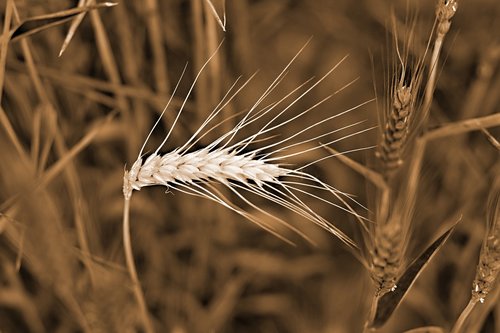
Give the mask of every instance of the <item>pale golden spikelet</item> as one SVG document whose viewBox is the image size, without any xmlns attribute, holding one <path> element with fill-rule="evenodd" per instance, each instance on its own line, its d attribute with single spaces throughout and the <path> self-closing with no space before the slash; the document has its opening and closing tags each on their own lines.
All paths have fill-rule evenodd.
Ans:
<svg viewBox="0 0 500 333">
<path fill-rule="evenodd" d="M 398 223 L 388 223 L 376 228 L 372 253 L 371 272 L 372 278 L 377 284 L 377 294 L 382 295 L 390 291 L 395 290 L 402 259 L 402 249 L 403 239 L 400 224 Z"/>
<path fill-rule="evenodd" d="M 130 184 L 132 189 L 139 190 L 144 186 L 163 185 L 168 186 L 176 182 L 188 182 L 215 180 L 224 184 L 230 181 L 238 181 L 244 183 L 252 181 L 259 186 L 264 182 L 275 181 L 278 177 L 287 175 L 291 171 L 274 164 L 255 158 L 255 154 L 237 154 L 237 150 L 225 148 L 211 151 L 207 149 L 202 149 L 184 154 L 180 154 L 175 150 L 162 156 L 153 153 L 141 166 L 142 159 L 137 160 L 127 175 L 126 184 Z"/>
<path fill-rule="evenodd" d="M 496 188 L 490 198 L 490 204 L 488 208 L 488 220 L 489 226 L 486 237 L 483 243 L 480 256 L 472 289 L 472 300 L 475 302 L 479 301 L 484 302 L 485 297 L 489 294 L 495 285 L 500 269 L 500 186 L 500 182 L 497 181 Z"/>
</svg>

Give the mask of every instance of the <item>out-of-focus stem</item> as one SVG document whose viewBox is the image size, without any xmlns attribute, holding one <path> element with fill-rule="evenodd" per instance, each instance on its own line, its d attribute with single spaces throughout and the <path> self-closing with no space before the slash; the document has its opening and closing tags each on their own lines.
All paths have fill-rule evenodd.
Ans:
<svg viewBox="0 0 500 333">
<path fill-rule="evenodd" d="M 379 292 L 375 293 L 372 299 L 372 300 L 368 316 L 364 326 L 363 333 L 368 333 L 373 331 L 373 329 L 371 326 L 375 317 L 377 309 L 378 301 L 380 297 L 378 293 Z"/>
<path fill-rule="evenodd" d="M 440 55 L 444 39 L 450 27 L 452 19 L 457 9 L 458 5 L 456 0 L 438 0 L 438 4 L 436 10 L 436 17 L 437 21 L 436 34 L 433 51 L 431 58 L 429 75 L 423 105 L 423 114 L 425 120 L 427 117 L 431 106 L 436 82 L 437 70 Z"/>
<path fill-rule="evenodd" d="M 460 315 L 450 333 L 459 333 L 463 331 L 464 325 L 467 319 L 470 315 L 472 311 L 477 303 L 477 301 L 471 298 L 469 302 Z"/>
</svg>

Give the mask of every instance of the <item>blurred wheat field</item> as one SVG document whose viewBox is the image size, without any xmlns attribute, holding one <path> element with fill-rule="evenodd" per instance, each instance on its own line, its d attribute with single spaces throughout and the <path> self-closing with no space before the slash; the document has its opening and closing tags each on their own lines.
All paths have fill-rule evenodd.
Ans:
<svg viewBox="0 0 500 333">
<path fill-rule="evenodd" d="M 122 234 L 123 174 L 134 162 L 144 140 L 170 98 L 185 66 L 186 75 L 146 147 L 146 152 L 154 151 L 170 128 L 193 80 L 209 56 L 216 54 L 203 71 L 168 142 L 166 152 L 184 144 L 217 105 L 237 78 L 256 77 L 221 111 L 221 119 L 228 119 L 198 142 L 202 148 L 233 127 L 310 38 L 313 37 L 264 104 L 274 103 L 312 77 L 320 78 L 348 54 L 347 58 L 333 73 L 291 107 L 286 117 L 292 117 L 337 91 L 342 90 L 299 121 L 292 121 L 278 133 L 285 137 L 357 105 L 357 109 L 314 128 L 309 138 L 362 121 L 362 129 L 378 124 L 394 78 L 394 67 L 399 64 L 394 44 L 406 45 L 409 62 L 432 50 L 437 1 L 270 1 L 144 0 L 95 5 L 95 1 L 68 1 L 2 0 L 2 36 L 0 46 L 0 332 L 227 332 L 363 332 L 376 291 L 371 263 L 387 243 L 386 259 L 396 252 L 398 269 L 408 267 L 443 231 L 459 221 L 422 270 L 396 310 L 375 332 L 450 332 L 471 297 L 471 287 L 488 283 L 488 296 L 477 301 L 466 320 L 463 332 L 500 332 L 500 288 L 496 288 L 500 257 L 498 250 L 500 171 L 500 63 L 500 2 L 493 0 L 461 1 L 442 45 L 426 125 L 409 134 L 402 164 L 393 177 L 386 174 L 375 148 L 347 154 L 348 160 L 333 156 L 307 168 L 308 172 L 351 196 L 369 210 L 356 205 L 356 212 L 366 217 L 370 228 L 377 229 L 399 204 L 410 211 L 405 216 L 404 251 L 390 241 L 382 244 L 374 239 L 379 231 L 365 233 L 352 214 L 309 196 L 306 204 L 352 238 L 360 248 L 358 259 L 342 242 L 304 218 L 258 197 L 256 204 L 304 233 L 312 242 L 299 237 L 229 192 L 222 192 L 295 244 L 291 245 L 217 203 L 163 187 L 147 187 L 132 196 L 130 214 L 133 254 L 151 328 L 145 325 L 125 263 Z M 334 151 L 341 152 L 380 145 L 384 123 L 380 127 L 332 144 Z M 294 156 L 293 164 L 304 165 L 333 153 L 325 148 Z M 306 150 L 355 131 L 349 130 L 297 146 L 296 150 Z M 378 188 L 361 174 L 365 171 L 391 189 L 387 206 Z M 422 77 L 425 83 L 433 66 L 425 57 Z M 244 131 L 248 136 L 264 124 L 257 122 Z M 418 100 L 425 100 L 423 89 L 415 92 Z M 482 269 L 475 278 L 480 252 Z M 412 203 L 404 201 L 407 189 Z"/>
</svg>

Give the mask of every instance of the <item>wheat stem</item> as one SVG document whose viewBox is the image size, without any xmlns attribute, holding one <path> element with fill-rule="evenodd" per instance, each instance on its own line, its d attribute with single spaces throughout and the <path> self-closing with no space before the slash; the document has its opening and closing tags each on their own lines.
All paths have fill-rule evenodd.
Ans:
<svg viewBox="0 0 500 333">
<path fill-rule="evenodd" d="M 491 115 L 469 119 L 459 121 L 447 124 L 442 125 L 425 133 L 422 138 L 428 141 L 441 138 L 465 133 L 486 128 L 500 126 L 500 113 L 496 113 Z"/>
<path fill-rule="evenodd" d="M 371 298 L 371 302 L 369 312 L 363 328 L 363 333 L 368 333 L 374 331 L 374 328 L 371 326 L 375 319 L 375 317 L 377 313 L 378 305 L 381 295 L 376 291 L 374 295 Z"/>
<path fill-rule="evenodd" d="M 130 204 L 131 192 L 125 193 L 125 187 L 124 189 L 124 194 L 125 196 L 123 214 L 123 239 L 126 263 L 128 272 L 132 282 L 132 286 L 135 298 L 139 307 L 141 317 L 146 333 L 154 333 L 154 329 L 148 313 L 144 295 L 140 285 L 134 261 L 132 248 L 130 234 L 130 221 L 129 217 L 130 213 Z"/>
<path fill-rule="evenodd" d="M 430 64 L 430 70 L 425 93 L 423 107 L 423 115 L 422 119 L 423 121 L 427 118 L 432 102 L 435 86 L 436 85 L 437 69 L 440 55 L 445 37 L 450 28 L 451 20 L 455 14 L 458 6 L 457 1 L 453 0 L 438 0 L 438 4 L 436 10 L 437 27 L 436 32 L 436 37 Z"/>
<path fill-rule="evenodd" d="M 468 318 L 472 312 L 472 311 L 477 303 L 474 299 L 470 299 L 469 303 L 467 305 L 464 309 L 455 323 L 455 324 L 450 332 L 451 333 L 458 333 L 462 332 L 465 327 L 465 323 Z"/>
</svg>

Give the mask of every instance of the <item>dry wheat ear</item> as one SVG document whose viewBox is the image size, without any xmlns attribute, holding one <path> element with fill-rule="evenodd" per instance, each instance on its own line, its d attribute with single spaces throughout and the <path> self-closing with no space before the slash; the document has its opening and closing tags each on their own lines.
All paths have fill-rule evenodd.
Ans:
<svg viewBox="0 0 500 333">
<path fill-rule="evenodd" d="M 277 138 L 279 131 L 291 122 L 298 121 L 354 82 L 350 82 L 337 91 L 302 111 L 281 119 L 293 106 L 336 70 L 346 56 L 323 76 L 315 81 L 308 80 L 279 100 L 263 106 L 265 100 L 284 79 L 289 68 L 300 53 L 301 49 L 285 68 L 242 117 L 232 129 L 220 136 L 204 148 L 194 149 L 203 137 L 216 128 L 225 120 L 219 120 L 221 112 L 236 95 L 250 82 L 251 78 L 237 87 L 237 80 L 207 118 L 189 139 L 182 146 L 165 153 L 160 152 L 169 138 L 177 122 L 203 68 L 199 72 L 181 106 L 171 127 L 160 146 L 144 160 L 142 156 L 147 140 L 129 171 L 125 171 L 123 190 L 126 199 L 130 199 L 133 190 L 138 190 L 147 186 L 162 185 L 174 190 L 215 201 L 271 232 L 277 234 L 272 228 L 259 218 L 233 203 L 215 184 L 221 184 L 247 206 L 282 224 L 305 237 L 301 232 L 259 206 L 250 200 L 248 195 L 256 195 L 294 212 L 314 223 L 336 236 L 351 248 L 357 248 L 356 244 L 342 231 L 329 221 L 312 210 L 304 201 L 304 197 L 317 199 L 351 213 L 364 225 L 365 221 L 351 205 L 361 206 L 351 196 L 336 189 L 305 170 L 308 166 L 333 156 L 329 155 L 298 167 L 291 166 L 289 159 L 321 148 L 325 145 L 310 145 L 341 131 L 351 131 L 337 139 L 329 140 L 326 146 L 373 129 L 367 128 L 352 130 L 363 122 L 357 122 L 294 142 L 295 139 L 307 134 L 329 122 L 334 126 L 335 119 L 362 107 L 372 101 L 367 101 L 310 125 L 295 133 L 284 138 Z M 253 123 L 265 123 L 255 132 L 245 136 L 240 135 Z M 322 192 L 331 198 L 325 198 L 312 193 L 311 189 Z M 307 149 L 296 151 L 303 145 L 309 145 Z M 373 147 L 363 147 L 352 151 L 368 149 Z M 177 91 L 178 83 L 172 95 Z M 162 114 L 168 109 L 168 104 Z M 154 126 L 148 137 L 152 134 Z M 209 63 L 209 59 L 203 67 Z"/>
</svg>

